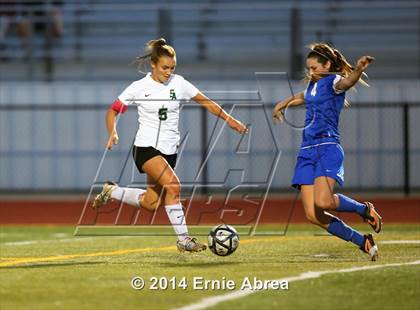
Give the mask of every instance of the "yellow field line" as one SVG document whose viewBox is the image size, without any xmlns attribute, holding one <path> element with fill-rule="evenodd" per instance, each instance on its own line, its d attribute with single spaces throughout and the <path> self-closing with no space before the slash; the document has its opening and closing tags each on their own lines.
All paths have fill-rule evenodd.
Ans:
<svg viewBox="0 0 420 310">
<path fill-rule="evenodd" d="M 56 261 L 69 260 L 77 258 L 90 257 L 108 256 L 117 255 L 121 255 L 135 253 L 163 251 L 172 250 L 176 248 L 173 246 L 167 246 L 169 247 L 153 248 L 147 248 L 131 249 L 119 250 L 106 252 L 102 252 L 79 254 L 73 254 L 53 256 L 45 257 L 25 258 L 21 258 L 10 261 L 0 262 L 0 267 L 8 267 L 27 263 L 31 263 L 51 261 Z"/>
<path fill-rule="evenodd" d="M 24 258 L 28 259 L 30 258 L 32 259 L 37 257 L 0 257 L 0 261 L 7 261 L 16 260 Z"/>
<path fill-rule="evenodd" d="M 18 261 L 24 259 L 28 260 L 31 259 L 37 259 L 40 257 L 7 257 L 5 258 L 0 258 L 0 268 L 1 268 L 3 264 L 8 263 L 14 261 Z M 5 267 L 7 267 L 6 265 Z"/>
<path fill-rule="evenodd" d="M 85 253 L 62 255 L 43 257 L 28 257 L 15 259 L 3 262 L 0 262 L 0 267 L 9 267 L 18 265 L 22 264 L 44 262 L 69 260 L 77 258 L 109 256 L 129 254 L 135 253 L 156 252 L 160 252 L 172 250 L 177 249 L 173 246 L 166 246 L 168 247 L 144 248 L 132 249 L 118 250 L 106 252 Z M 282 240 L 281 237 L 273 237 L 271 238 L 266 238 L 246 239 L 241 241 L 241 244 L 246 244 L 258 242 L 265 242 L 277 240 Z"/>
</svg>

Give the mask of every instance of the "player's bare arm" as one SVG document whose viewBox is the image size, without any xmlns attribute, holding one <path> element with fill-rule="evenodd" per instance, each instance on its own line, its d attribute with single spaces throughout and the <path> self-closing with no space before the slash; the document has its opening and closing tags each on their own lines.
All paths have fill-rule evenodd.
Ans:
<svg viewBox="0 0 420 310">
<path fill-rule="evenodd" d="M 362 56 L 357 62 L 355 69 L 350 74 L 348 77 L 342 79 L 338 82 L 336 83 L 335 88 L 338 90 L 346 91 L 347 90 L 354 86 L 359 80 L 364 71 L 365 71 L 370 64 L 374 61 L 374 57 L 370 56 Z"/>
<path fill-rule="evenodd" d="M 277 103 L 274 108 L 272 114 L 273 120 L 275 123 L 280 122 L 282 122 L 284 118 L 284 109 L 290 106 L 296 106 L 304 104 L 304 92 L 299 92 L 299 93 L 284 100 Z"/>
<path fill-rule="evenodd" d="M 241 122 L 237 120 L 223 110 L 220 106 L 220 105 L 215 102 L 200 92 L 194 97 L 192 97 L 193 100 L 200 104 L 205 108 L 211 113 L 221 118 L 226 121 L 231 128 L 241 134 L 246 133 L 248 130 L 246 126 Z"/>
<path fill-rule="evenodd" d="M 108 139 L 106 144 L 106 148 L 110 150 L 111 150 L 114 144 L 118 144 L 119 140 L 119 139 L 116 128 L 116 117 L 118 113 L 111 108 L 109 108 L 106 114 L 106 124 L 108 135 Z"/>
</svg>

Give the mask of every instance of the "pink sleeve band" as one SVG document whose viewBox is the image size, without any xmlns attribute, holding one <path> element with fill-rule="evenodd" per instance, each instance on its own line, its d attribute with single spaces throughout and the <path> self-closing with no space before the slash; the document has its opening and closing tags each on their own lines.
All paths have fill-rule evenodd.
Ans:
<svg viewBox="0 0 420 310">
<path fill-rule="evenodd" d="M 122 103 L 119 99 L 116 99 L 112 105 L 111 104 L 111 109 L 113 110 L 117 113 L 124 113 L 128 108 L 127 106 Z"/>
</svg>

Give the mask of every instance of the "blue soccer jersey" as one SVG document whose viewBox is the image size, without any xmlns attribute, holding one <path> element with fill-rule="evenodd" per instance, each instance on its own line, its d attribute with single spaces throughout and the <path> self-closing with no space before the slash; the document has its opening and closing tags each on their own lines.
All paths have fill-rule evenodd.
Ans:
<svg viewBox="0 0 420 310">
<path fill-rule="evenodd" d="M 329 75 L 315 82 L 310 82 L 305 92 L 304 98 L 306 107 L 306 112 L 305 127 L 303 134 L 302 146 L 298 155 L 294 174 L 291 185 L 298 188 L 302 185 L 310 185 L 314 184 L 315 179 L 323 176 L 335 179 L 339 185 L 343 185 L 344 179 L 344 152 L 340 145 L 340 137 L 338 129 L 339 118 L 345 99 L 345 92 L 335 90 L 335 85 L 341 78 L 341 76 L 335 75 Z"/>
<path fill-rule="evenodd" d="M 310 82 L 305 92 L 304 98 L 306 109 L 305 127 L 303 134 L 302 146 L 306 146 L 315 144 L 326 141 L 334 141 L 339 143 L 340 137 L 338 128 L 340 112 L 341 112 L 345 99 L 345 92 L 339 92 L 335 90 L 334 86 L 342 77 L 338 75 L 329 75 L 315 82 Z"/>
</svg>

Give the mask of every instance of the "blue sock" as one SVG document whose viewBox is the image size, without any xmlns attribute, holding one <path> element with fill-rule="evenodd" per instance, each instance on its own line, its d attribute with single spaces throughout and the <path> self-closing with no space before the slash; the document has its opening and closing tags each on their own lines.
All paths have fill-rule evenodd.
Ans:
<svg viewBox="0 0 420 310">
<path fill-rule="evenodd" d="M 364 215 L 366 211 L 367 206 L 365 204 L 361 203 L 358 202 L 348 197 L 341 194 L 338 194 L 339 200 L 339 205 L 336 210 L 336 211 L 341 212 L 355 212 L 359 214 L 360 216 L 364 217 Z"/>
<path fill-rule="evenodd" d="M 327 231 L 331 234 L 340 238 L 346 241 L 350 241 L 360 247 L 363 245 L 364 241 L 364 236 L 362 235 L 357 231 L 353 229 L 347 225 L 342 221 L 339 218 L 333 217 L 328 227 Z"/>
</svg>

